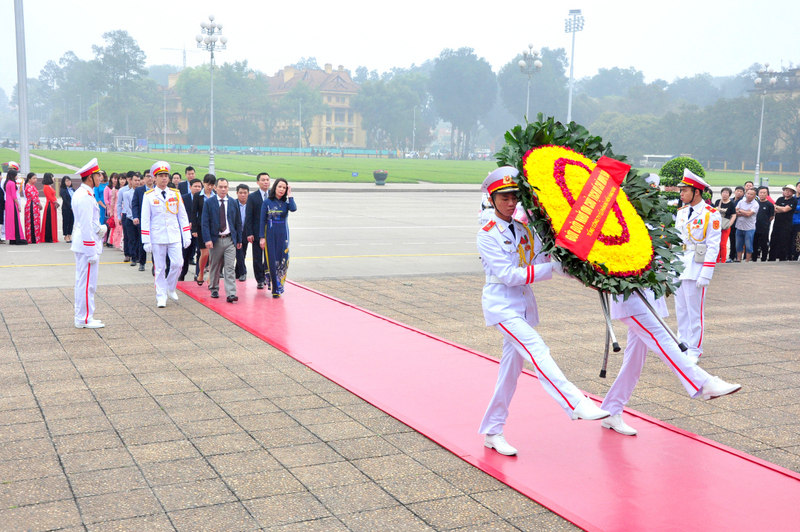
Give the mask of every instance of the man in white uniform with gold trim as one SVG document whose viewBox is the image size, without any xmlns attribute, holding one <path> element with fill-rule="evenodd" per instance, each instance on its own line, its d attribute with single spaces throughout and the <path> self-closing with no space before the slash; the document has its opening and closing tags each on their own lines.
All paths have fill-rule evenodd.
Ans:
<svg viewBox="0 0 800 532">
<path fill-rule="evenodd" d="M 102 239 L 107 230 L 106 226 L 100 224 L 100 212 L 92 189 L 99 184 L 102 177 L 96 157 L 78 171 L 83 183 L 75 192 L 72 199 L 72 208 L 74 216 L 74 224 L 70 249 L 74 253 L 76 265 L 76 273 L 74 297 L 74 324 L 76 328 L 101 328 L 105 325 L 99 320 L 94 319 L 95 304 L 94 300 L 97 284 L 99 257 L 103 250 Z"/>
<path fill-rule="evenodd" d="M 146 252 L 152 252 L 154 267 L 157 308 L 166 307 L 167 297 L 177 301 L 178 297 L 176 289 L 177 282 L 183 263 L 182 249 L 191 245 L 191 228 L 181 196 L 177 190 L 167 187 L 170 177 L 170 165 L 163 161 L 157 161 L 151 168 L 151 174 L 156 179 L 154 188 L 145 192 L 142 202 L 141 233 L 143 246 Z M 170 260 L 169 274 L 165 276 L 167 254 Z"/>
<path fill-rule="evenodd" d="M 706 289 L 713 275 L 721 237 L 721 217 L 718 211 L 703 201 L 702 194 L 709 186 L 706 182 L 687 168 L 684 172 L 684 179 L 676 186 L 680 187 L 680 198 L 684 205 L 677 213 L 675 225 L 681 236 L 683 244 L 679 254 L 685 268 L 680 277 L 681 284 L 675 295 L 675 303 L 679 338 L 689 346 L 688 354 L 696 360 L 703 354 L 704 304 Z"/>
<path fill-rule="evenodd" d="M 550 262 L 549 256 L 540 255 L 540 242 L 526 226 L 512 219 L 518 200 L 518 187 L 514 179 L 519 174 L 516 168 L 506 166 L 493 171 L 483 182 L 482 191 L 489 194 L 493 208 L 492 215 L 478 232 L 477 243 L 486 277 L 482 295 L 482 303 L 486 325 L 495 327 L 503 336 L 503 350 L 496 387 L 478 431 L 485 436 L 484 445 L 504 455 L 515 455 L 518 451 L 507 442 L 503 433 L 510 405 L 525 360 L 531 362 L 544 389 L 572 419 L 602 419 L 610 414 L 599 408 L 565 377 L 551 356 L 549 349 L 534 328 L 538 323 L 538 310 L 530 284 L 552 278 L 552 272 L 562 273 L 560 262 Z"/>
</svg>

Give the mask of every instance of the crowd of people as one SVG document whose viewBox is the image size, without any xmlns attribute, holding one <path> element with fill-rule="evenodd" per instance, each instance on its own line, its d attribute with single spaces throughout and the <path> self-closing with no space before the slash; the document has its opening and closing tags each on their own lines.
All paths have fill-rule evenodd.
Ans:
<svg viewBox="0 0 800 532">
<path fill-rule="evenodd" d="M 186 280 L 190 267 L 194 266 L 193 281 L 202 287 L 207 281 L 211 298 L 219 298 L 219 278 L 223 277 L 226 302 L 237 302 L 236 282 L 246 282 L 248 247 L 257 290 L 267 289 L 273 298 L 281 298 L 289 264 L 288 214 L 297 209 L 289 183 L 282 177 L 271 182 L 268 172 L 258 174 L 254 192 L 243 182 L 230 190 L 228 180 L 209 173 L 199 180 L 192 166 L 185 167 L 185 177 L 163 161 L 158 161 L 150 169 L 107 174 L 93 159 L 79 171 L 81 182 L 76 188 L 70 176 L 62 176 L 57 196 L 52 173 L 44 173 L 42 182 L 45 201 L 43 209 L 36 183 L 39 177 L 32 171 L 20 182 L 18 164 L 11 161 L 0 195 L 1 242 L 20 245 L 59 241 L 57 213 L 61 210 L 61 233 L 76 255 L 76 327 L 91 328 L 103 326 L 102 321 L 93 319 L 93 304 L 88 301 L 97 272 L 97 258 L 105 247 L 119 250 L 123 261 L 143 272 L 150 254 L 155 279 L 157 307 L 165 307 L 168 299 L 177 300 L 176 282 Z"/>
<path fill-rule="evenodd" d="M 756 187 L 752 181 L 748 181 L 742 186 L 736 186 L 733 190 L 725 186 L 721 191 L 721 197 L 714 202 L 722 218 L 722 241 L 716 263 L 751 261 L 782 261 L 797 260 L 800 256 L 800 209 L 798 205 L 800 198 L 800 183 L 783 185 L 780 196 L 776 201 L 771 198 L 769 187 L 765 186 Z"/>
</svg>

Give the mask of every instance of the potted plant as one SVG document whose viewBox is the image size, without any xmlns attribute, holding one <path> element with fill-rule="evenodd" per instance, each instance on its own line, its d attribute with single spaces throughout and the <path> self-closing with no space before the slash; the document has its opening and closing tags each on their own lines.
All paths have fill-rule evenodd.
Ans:
<svg viewBox="0 0 800 532">
<path fill-rule="evenodd" d="M 373 170 L 373 175 L 375 182 L 375 184 L 380 186 L 385 185 L 386 180 L 388 176 L 388 172 L 384 170 Z"/>
</svg>

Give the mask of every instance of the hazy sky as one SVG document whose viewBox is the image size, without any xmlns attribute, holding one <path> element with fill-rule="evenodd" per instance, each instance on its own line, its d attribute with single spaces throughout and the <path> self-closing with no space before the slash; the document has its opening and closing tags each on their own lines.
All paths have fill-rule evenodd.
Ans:
<svg viewBox="0 0 800 532">
<path fill-rule="evenodd" d="M 438 55 L 443 48 L 470 47 L 497 71 L 530 43 L 536 47 L 565 48 L 569 55 L 571 36 L 563 31 L 569 9 L 582 8 L 586 26 L 576 37 L 575 78 L 594 75 L 599 68 L 634 67 L 644 72 L 648 81 L 688 76 L 705 72 L 715 75 L 736 74 L 751 64 L 766 61 L 777 67 L 800 63 L 800 2 L 796 0 L 675 0 L 668 2 L 613 0 L 537 1 L 405 0 L 397 2 L 306 0 L 284 1 L 231 0 L 214 2 L 206 0 L 24 0 L 25 29 L 28 78 L 36 78 L 47 60 L 57 60 L 69 49 L 85 60 L 93 58 L 91 46 L 101 44 L 103 32 L 125 28 L 146 54 L 148 64 L 181 64 L 184 46 L 189 67 L 208 61 L 208 53 L 197 50 L 195 38 L 201 22 L 213 13 L 229 40 L 227 50 L 218 54 L 218 63 L 246 59 L 252 68 L 271 74 L 302 57 L 316 57 L 319 64 L 342 65 L 353 72 L 360 64 L 379 71 L 419 64 Z M 6 30 L 0 34 L 0 85 L 9 96 L 17 78 L 13 0 L 0 1 L 0 20 Z"/>
</svg>

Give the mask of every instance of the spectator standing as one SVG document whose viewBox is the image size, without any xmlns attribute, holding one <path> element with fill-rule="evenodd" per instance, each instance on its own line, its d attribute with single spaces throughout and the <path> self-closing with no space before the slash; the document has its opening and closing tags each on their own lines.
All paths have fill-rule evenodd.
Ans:
<svg viewBox="0 0 800 532">
<path fill-rule="evenodd" d="M 132 205 L 132 201 L 135 189 L 139 187 L 141 181 L 139 175 L 132 171 L 128 173 L 128 183 L 125 190 L 121 189 L 118 199 L 119 209 L 123 230 L 123 251 L 126 258 L 124 260 L 130 262 L 130 266 L 135 266 L 138 255 L 138 248 L 140 244 L 138 231 L 133 222 Z"/>
<path fill-rule="evenodd" d="M 732 226 L 736 219 L 734 202 L 731 198 L 732 191 L 728 186 L 721 189 L 721 198 L 717 200 L 714 204 L 721 216 L 721 230 L 720 249 L 716 261 L 718 263 L 725 263 L 727 255 L 727 245 Z"/>
<path fill-rule="evenodd" d="M 794 211 L 792 221 L 791 244 L 792 251 L 791 260 L 797 260 L 800 255 L 800 182 L 798 182 L 795 187 L 797 193 L 795 197 L 797 200 L 797 205 Z"/>
<path fill-rule="evenodd" d="M 24 184 L 24 191 L 26 200 L 25 213 L 25 233 L 29 244 L 41 243 L 41 231 L 40 227 L 41 219 L 41 205 L 38 190 L 35 185 L 39 178 L 33 171 L 27 174 Z"/>
<path fill-rule="evenodd" d="M 101 170 L 102 180 L 98 186 L 94 188 L 94 192 L 96 200 L 100 209 L 100 223 L 105 225 L 106 221 L 106 215 L 105 192 L 108 182 L 108 178 L 106 172 Z"/>
<path fill-rule="evenodd" d="M 757 262 L 760 256 L 762 262 L 767 261 L 769 252 L 769 234 L 770 226 L 774 217 L 775 211 L 773 203 L 769 201 L 769 189 L 765 186 L 760 186 L 757 191 L 759 208 L 756 217 L 756 224 L 754 236 L 753 251 L 753 262 Z"/>
<path fill-rule="evenodd" d="M 238 240 L 242 245 L 236 249 L 236 258 L 235 275 L 238 281 L 243 282 L 246 280 L 247 269 L 245 260 L 247 251 L 248 241 L 243 239 L 244 233 L 244 228 L 241 233 Z M 240 216 L 240 222 L 243 229 L 246 219 L 246 208 L 249 195 L 249 187 L 245 184 L 241 183 L 236 187 L 238 212 Z"/>
<path fill-rule="evenodd" d="M 57 200 L 55 191 L 53 187 L 54 181 L 54 177 L 52 173 L 48 172 L 43 175 L 42 181 L 44 194 L 46 201 L 42 222 L 42 228 L 41 233 L 43 242 L 49 243 L 58 242 L 57 210 L 59 206 Z"/>
<path fill-rule="evenodd" d="M 288 214 L 297 210 L 292 194 L 291 188 L 285 179 L 279 178 L 273 184 L 267 199 L 262 204 L 260 220 L 260 246 L 265 251 L 266 259 L 266 269 L 270 279 L 273 298 L 279 298 L 284 291 L 284 284 L 288 269 L 289 261 L 289 245 Z"/>
<path fill-rule="evenodd" d="M 147 260 L 147 254 L 143 249 L 141 237 L 141 221 L 142 203 L 145 192 L 153 188 L 153 177 L 150 173 L 150 169 L 147 169 L 144 174 L 141 185 L 134 190 L 131 200 L 131 210 L 133 218 L 133 222 L 136 232 L 136 248 L 131 260 L 139 265 L 139 271 L 144 271 Z"/>
<path fill-rule="evenodd" d="M 212 174 L 206 174 L 203 179 L 203 190 L 196 196 L 194 205 L 196 226 L 193 226 L 192 232 L 196 233 L 198 249 L 198 255 L 196 255 L 196 271 L 194 279 L 198 285 L 202 285 L 204 281 L 205 270 L 209 259 L 209 250 L 206 246 L 205 239 L 202 232 L 202 218 L 205 205 L 205 202 L 214 197 L 214 191 L 216 184 L 216 177 Z"/>
<path fill-rule="evenodd" d="M 252 261 L 254 277 L 257 283 L 257 289 L 262 290 L 266 284 L 269 288 L 268 279 L 265 274 L 264 252 L 257 243 L 260 234 L 261 210 L 263 202 L 268 198 L 270 185 L 270 176 L 267 172 L 262 172 L 257 175 L 257 181 L 258 189 L 250 194 L 247 201 L 246 215 L 244 233 L 248 243 L 252 244 Z"/>
<path fill-rule="evenodd" d="M 116 173 L 112 173 L 108 183 L 104 191 L 104 203 L 106 206 L 106 224 L 108 228 L 108 232 L 106 236 L 106 247 L 113 247 L 116 234 L 119 230 L 116 218 L 117 218 L 116 207 L 119 185 L 119 175 Z"/>
<path fill-rule="evenodd" d="M 216 196 L 208 199 L 204 203 L 202 218 L 202 232 L 206 247 L 209 251 L 210 271 L 209 287 L 212 298 L 218 298 L 218 287 L 220 272 L 224 270 L 224 282 L 227 302 L 232 303 L 238 300 L 236 293 L 235 270 L 236 251 L 241 245 L 238 239 L 242 231 L 237 201 L 232 198 L 228 197 L 228 179 L 221 178 L 216 181 Z"/>
<path fill-rule="evenodd" d="M 734 218 L 734 222 L 731 228 L 729 240 L 730 243 L 729 262 L 733 262 L 737 259 L 736 252 L 736 238 L 735 215 Z M 734 216 L 735 214 L 735 209 L 740 201 L 744 198 L 745 190 L 743 186 L 737 186 L 734 190 L 734 196 L 733 200 L 734 204 Z"/>
<path fill-rule="evenodd" d="M 782 196 L 776 200 L 774 221 L 771 235 L 769 259 L 771 261 L 779 260 L 782 261 L 790 260 L 792 253 L 792 219 L 798 205 L 798 198 L 794 196 L 795 188 L 792 184 L 786 184 L 782 189 Z"/>
<path fill-rule="evenodd" d="M 61 208 L 62 216 L 62 231 L 66 243 L 71 243 L 72 239 L 72 234 L 74 222 L 74 217 L 72 209 L 72 199 L 74 194 L 74 190 L 72 186 L 72 180 L 66 175 L 62 177 L 59 189 L 59 194 L 62 200 Z"/>
<path fill-rule="evenodd" d="M 741 262 L 743 260 L 750 261 L 752 256 L 754 235 L 759 204 L 756 198 L 756 191 L 753 187 L 745 191 L 745 196 L 737 205 L 736 209 L 737 219 L 735 223 L 736 230 L 737 262 Z"/>
<path fill-rule="evenodd" d="M 14 245 L 27 245 L 27 240 L 25 236 L 20 208 L 20 202 L 17 189 L 18 164 L 11 162 L 4 182 L 5 202 L 5 237 L 9 244 Z"/>
</svg>

